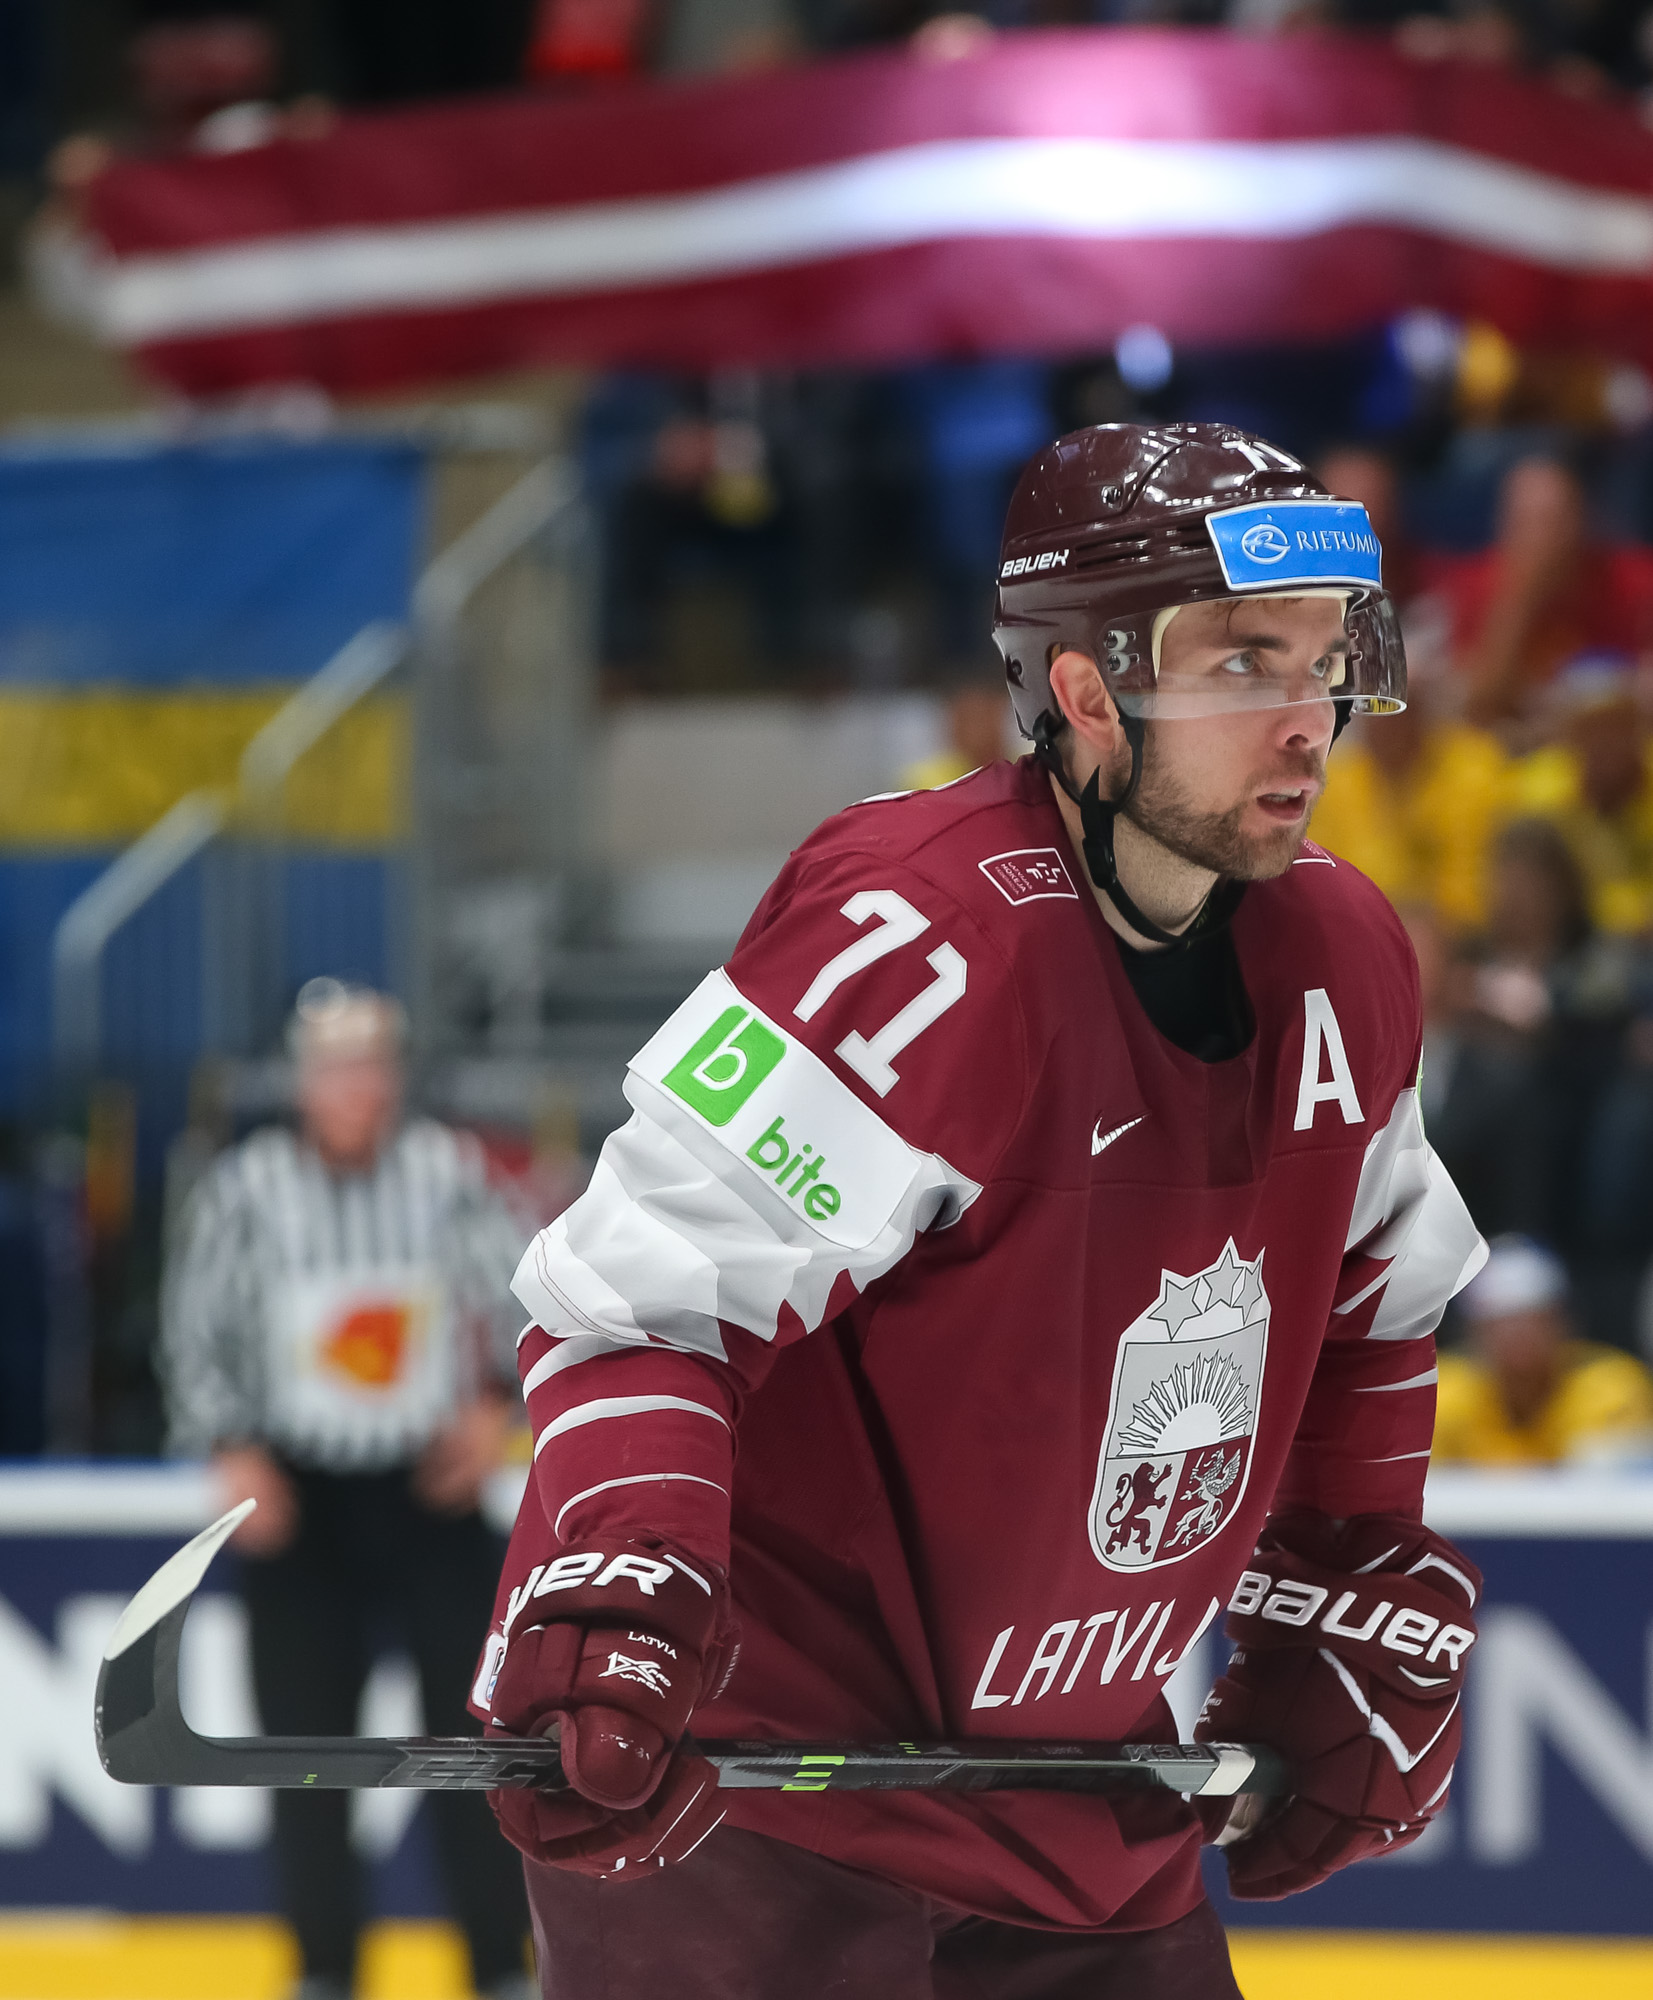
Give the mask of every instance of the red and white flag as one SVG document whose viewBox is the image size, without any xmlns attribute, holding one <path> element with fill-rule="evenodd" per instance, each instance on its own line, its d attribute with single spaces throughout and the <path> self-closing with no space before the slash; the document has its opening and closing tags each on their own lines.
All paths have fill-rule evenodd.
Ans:
<svg viewBox="0 0 1653 2000">
<path fill-rule="evenodd" d="M 1489 319 L 1519 342 L 1587 346 L 1653 364 L 1653 140 L 1627 108 L 1575 102 L 1530 79 L 1463 65 L 1418 65 L 1360 37 L 1238 38 L 1222 33 L 1095 29 L 1006 34 L 974 57 L 940 64 L 903 51 L 689 84 L 620 86 L 583 98 L 519 95 L 345 119 L 326 135 L 223 154 L 120 161 L 89 188 L 74 261 L 81 309 L 102 335 L 190 394 L 301 380 L 348 392 L 535 364 L 804 365 L 989 353 L 1060 354 L 1105 348 L 1125 325 L 1148 320 L 1182 343 L 1326 339 L 1419 304 Z"/>
</svg>

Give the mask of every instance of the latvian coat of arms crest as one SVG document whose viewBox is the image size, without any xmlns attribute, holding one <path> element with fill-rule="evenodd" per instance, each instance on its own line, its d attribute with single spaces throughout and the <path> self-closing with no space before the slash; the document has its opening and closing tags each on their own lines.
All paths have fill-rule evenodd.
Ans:
<svg viewBox="0 0 1653 2000">
<path fill-rule="evenodd" d="M 1089 1515 L 1090 1543 L 1099 1562 L 1113 1570 L 1134 1571 L 1178 1562 L 1206 1544 L 1234 1513 L 1245 1490 L 1256 1425 L 1271 1307 L 1261 1278 L 1262 1252 L 1250 1263 L 1239 1257 L 1231 1238 L 1218 1261 L 1189 1278 L 1164 1270 L 1158 1300 L 1123 1333 L 1118 1349 L 1106 1428 Z"/>
</svg>

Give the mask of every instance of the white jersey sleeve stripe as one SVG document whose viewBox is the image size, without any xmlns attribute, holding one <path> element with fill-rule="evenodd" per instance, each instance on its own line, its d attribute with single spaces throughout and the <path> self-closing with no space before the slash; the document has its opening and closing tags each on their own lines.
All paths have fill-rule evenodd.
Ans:
<svg viewBox="0 0 1653 2000">
<path fill-rule="evenodd" d="M 1384 1266 L 1372 1280 L 1358 1292 L 1338 1304 L 1334 1310 L 1341 1315 L 1346 1315 L 1354 1312 L 1388 1283 L 1390 1275 L 1388 1267 Z"/>
<path fill-rule="evenodd" d="M 594 1422 L 659 1411 L 678 1411 L 703 1415 L 728 1428 L 725 1418 L 709 1406 L 674 1396 L 638 1396 L 597 1399 L 570 1408 L 548 1425 L 536 1440 L 534 1448 L 535 1459 L 550 1440 L 569 1431 Z"/>
<path fill-rule="evenodd" d="M 525 1402 L 533 1391 L 564 1370 L 615 1351 L 615 1343 L 609 1336 L 581 1334 L 561 1339 L 529 1369 L 521 1384 Z"/>
<path fill-rule="evenodd" d="M 513 1285 L 518 1298 L 548 1334 L 589 1333 L 625 1345 L 643 1338 L 724 1360 L 720 1321 L 772 1340 L 787 1307 L 807 1331 L 819 1326 L 841 1277 L 862 1288 L 903 1258 L 920 1231 L 949 1224 L 980 1194 L 979 1185 L 938 1157 L 913 1150 L 812 1053 L 750 1005 L 722 972 L 713 974 L 637 1057 L 625 1083 L 634 1117 L 607 1141 L 586 1193 L 528 1248 Z M 733 1106 L 717 1093 L 727 1088 L 739 1095 Z"/>
<path fill-rule="evenodd" d="M 568 1511 L 578 1503 L 602 1492 L 633 1485 L 679 1481 L 707 1486 L 726 1495 L 726 1490 L 714 1482 L 689 1474 L 668 1472 L 625 1476 L 601 1482 L 573 1495 L 561 1506 L 553 1523 L 553 1535 L 560 1534 L 562 1520 Z"/>
<path fill-rule="evenodd" d="M 1345 1249 L 1360 1253 L 1386 1267 L 1363 1291 L 1335 1308 L 1340 1315 L 1354 1311 L 1382 1289 L 1367 1339 L 1408 1340 L 1432 1333 L 1448 1300 L 1467 1283 L 1484 1262 L 1488 1250 L 1454 1185 L 1425 1139 L 1415 1089 L 1403 1091 L 1385 1127 L 1373 1139 L 1364 1158 Z"/>
<path fill-rule="evenodd" d="M 1401 1381 L 1390 1383 L 1377 1383 L 1358 1385 L 1353 1392 L 1358 1394 L 1389 1393 L 1432 1385 L 1438 1383 L 1438 1369 L 1432 1366 L 1427 1370 Z"/>
</svg>

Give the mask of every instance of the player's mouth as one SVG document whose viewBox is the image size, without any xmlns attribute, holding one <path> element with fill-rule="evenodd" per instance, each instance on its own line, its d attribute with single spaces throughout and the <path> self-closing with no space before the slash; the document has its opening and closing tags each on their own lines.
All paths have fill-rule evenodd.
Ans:
<svg viewBox="0 0 1653 2000">
<path fill-rule="evenodd" d="M 1317 795 L 1319 787 L 1306 785 L 1293 788 L 1268 791 L 1256 795 L 1256 802 L 1266 817 L 1280 824 L 1290 824 L 1306 816 Z"/>
</svg>

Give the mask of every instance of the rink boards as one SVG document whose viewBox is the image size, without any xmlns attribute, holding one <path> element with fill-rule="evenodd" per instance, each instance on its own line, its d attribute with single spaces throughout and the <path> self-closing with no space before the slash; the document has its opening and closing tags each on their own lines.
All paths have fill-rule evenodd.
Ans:
<svg viewBox="0 0 1653 2000">
<path fill-rule="evenodd" d="M 1369 1864 L 1285 1905 L 1229 1906 L 1223 1913 L 1281 1963 L 1306 1947 L 1284 1934 L 1312 1926 L 1352 1932 L 1418 1931 L 1636 1937 L 1649 1929 L 1648 1869 L 1653 1860 L 1653 1477 L 1572 1474 L 1441 1480 L 1431 1486 L 1430 1521 L 1462 1542 L 1487 1575 L 1482 1638 L 1467 1702 L 1466 1748 L 1450 1809 L 1426 1840 L 1395 1859 Z M 14 1467 L 0 1474 L 0 1896 L 10 1909 L 235 1915 L 271 1910 L 263 1795 L 222 1791 L 155 1793 L 112 1785 L 99 1770 L 90 1731 L 91 1691 L 103 1642 L 126 1596 L 212 1509 L 203 1478 L 186 1468 Z M 198 1727 L 220 1734 L 252 1730 L 243 1625 L 228 1563 L 217 1566 L 198 1599 L 185 1640 L 184 1705 Z M 386 1918 L 429 1919 L 438 1907 L 411 1796 L 381 1792 L 355 1800 L 357 1842 L 374 1859 L 375 1909 Z M 408 1669 L 393 1658 L 381 1663 L 369 1690 L 362 1726 L 377 1733 L 413 1733 L 419 1721 Z M 59 1988 L 16 1986 L 9 1968 L 26 1943 L 10 1926 L 0 1937 L 0 1997 Z M 1347 1951 L 1336 1975 L 1342 1991 L 1357 1992 Z"/>
</svg>

